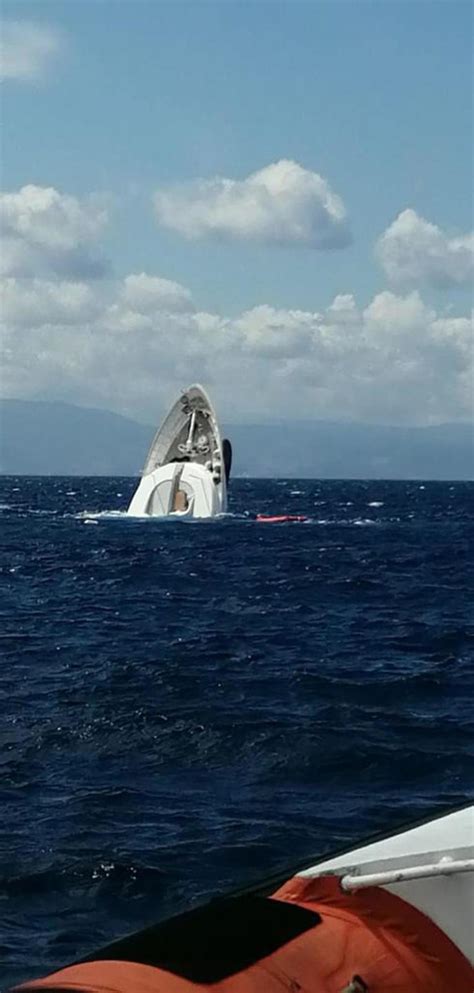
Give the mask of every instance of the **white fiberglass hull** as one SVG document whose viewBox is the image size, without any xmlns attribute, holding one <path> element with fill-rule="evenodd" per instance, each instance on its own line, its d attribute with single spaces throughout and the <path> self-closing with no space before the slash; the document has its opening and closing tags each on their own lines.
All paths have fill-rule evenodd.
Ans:
<svg viewBox="0 0 474 993">
<path fill-rule="evenodd" d="M 210 400 L 201 386 L 193 385 L 184 392 L 172 408 L 154 438 L 143 469 L 142 478 L 127 511 L 132 517 L 212 518 L 225 512 L 227 508 L 227 474 L 229 466 L 225 465 L 224 448 L 216 416 Z"/>
<path fill-rule="evenodd" d="M 376 886 L 396 895 L 422 912 L 443 931 L 470 962 L 474 963 L 474 806 L 469 806 L 410 829 L 321 862 L 299 873 L 298 879 L 314 880 L 329 875 L 338 877 L 341 889 L 349 894 Z"/>
</svg>

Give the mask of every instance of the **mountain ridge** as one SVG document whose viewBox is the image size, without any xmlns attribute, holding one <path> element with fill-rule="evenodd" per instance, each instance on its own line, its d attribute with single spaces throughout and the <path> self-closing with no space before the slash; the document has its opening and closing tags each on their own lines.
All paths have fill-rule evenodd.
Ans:
<svg viewBox="0 0 474 993">
<path fill-rule="evenodd" d="M 234 450 L 234 475 L 299 478 L 359 478 L 469 480 L 474 478 L 473 436 L 471 424 L 459 423 L 422 427 L 375 425 L 346 421 L 310 421 L 225 425 L 222 432 L 231 439 Z M 5 475 L 139 475 L 156 428 L 110 411 L 53 401 L 12 399 L 0 400 L 0 472 Z"/>
</svg>

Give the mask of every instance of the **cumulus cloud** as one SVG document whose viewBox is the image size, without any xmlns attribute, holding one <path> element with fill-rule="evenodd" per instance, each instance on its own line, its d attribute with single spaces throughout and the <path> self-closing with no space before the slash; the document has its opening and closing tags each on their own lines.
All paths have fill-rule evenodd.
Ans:
<svg viewBox="0 0 474 993">
<path fill-rule="evenodd" d="M 61 51 L 63 38 L 59 31 L 51 26 L 26 21 L 3 19 L 0 36 L 0 79 L 10 80 L 34 81 L 42 78 L 53 61 Z"/>
<path fill-rule="evenodd" d="M 257 306 L 233 318 L 197 310 L 186 288 L 158 276 L 141 273 L 107 284 L 9 278 L 5 283 L 3 385 L 4 395 L 45 397 L 117 410 L 154 423 L 173 394 L 195 379 L 209 385 L 222 417 L 228 420 L 327 418 L 392 423 L 432 423 L 469 417 L 472 403 L 472 325 L 469 317 L 440 314 L 426 305 L 416 291 L 402 296 L 389 291 L 377 294 L 364 309 L 358 306 L 352 294 L 340 294 L 326 310 L 314 311 Z"/>
<path fill-rule="evenodd" d="M 175 315 L 193 313 L 194 307 L 190 292 L 179 283 L 157 276 L 153 276 L 143 273 L 128 275 L 117 288 L 115 301 L 109 304 L 103 316 L 103 326 L 113 332 L 134 333 L 149 331 L 163 323 L 166 314 L 169 325 L 173 326 Z"/>
<path fill-rule="evenodd" d="M 90 286 L 84 283 L 77 283 L 62 281 L 50 281 L 38 279 L 24 280 L 10 277 L 0 281 L 0 303 L 2 316 L 7 325 L 26 327 L 32 329 L 46 325 L 71 325 L 80 324 L 96 316 L 100 309 L 100 302 Z"/>
<path fill-rule="evenodd" d="M 376 254 L 389 280 L 398 285 L 425 284 L 440 288 L 468 285 L 474 274 L 474 233 L 450 238 L 441 228 L 420 217 L 412 208 L 402 211 L 380 238 L 376 247 Z"/>
<path fill-rule="evenodd" d="M 129 275 L 125 278 L 120 294 L 121 300 L 133 310 L 143 314 L 159 311 L 187 312 L 194 309 L 190 292 L 179 283 L 156 276 L 152 276 L 142 273 Z"/>
<path fill-rule="evenodd" d="M 247 351 L 260 358 L 294 358 L 305 354 L 311 349 L 320 314 L 295 310 L 279 310 L 267 305 L 261 305 L 247 311 L 234 322 L 235 328 L 240 335 L 243 350 Z"/>
<path fill-rule="evenodd" d="M 154 196 L 155 213 L 159 224 L 176 231 L 188 238 L 212 237 L 279 244 L 294 244 L 320 249 L 332 249 L 345 247 L 351 241 L 344 202 L 331 188 L 328 182 L 317 173 L 305 169 L 295 162 L 288 160 L 280 160 L 240 180 L 219 177 L 209 180 L 200 179 L 189 183 L 157 191 Z"/>
<path fill-rule="evenodd" d="M 17 192 L 0 194 L 0 236 L 2 241 L 1 270 L 4 275 L 33 277 L 42 274 L 54 274 L 64 278 L 89 278 L 103 275 L 107 268 L 104 260 L 95 248 L 95 243 L 107 221 L 107 212 L 104 202 L 98 197 L 89 197 L 82 200 L 59 192 L 55 188 L 27 185 Z"/>
</svg>

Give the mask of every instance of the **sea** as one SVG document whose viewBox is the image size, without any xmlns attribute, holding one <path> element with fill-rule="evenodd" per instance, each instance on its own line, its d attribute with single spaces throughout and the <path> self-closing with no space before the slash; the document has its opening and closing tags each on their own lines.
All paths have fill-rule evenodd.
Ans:
<svg viewBox="0 0 474 993">
<path fill-rule="evenodd" d="M 129 478 L 1 478 L 0 859 L 0 988 L 66 965 L 112 939 L 229 891 L 318 859 L 322 855 L 462 803 L 473 796 L 473 565 L 474 484 L 465 482 L 269 480 L 234 479 L 227 517 L 207 522 L 136 520 L 124 516 L 136 482 Z M 271 524 L 256 521 L 257 514 L 304 514 L 306 521 Z"/>
</svg>

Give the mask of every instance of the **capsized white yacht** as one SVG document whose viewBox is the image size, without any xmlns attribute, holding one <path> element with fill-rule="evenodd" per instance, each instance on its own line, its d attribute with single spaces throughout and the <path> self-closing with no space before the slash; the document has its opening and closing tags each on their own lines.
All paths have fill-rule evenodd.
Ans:
<svg viewBox="0 0 474 993">
<path fill-rule="evenodd" d="M 127 511 L 128 515 L 138 517 L 213 518 L 227 510 L 227 486 L 230 473 L 232 455 L 230 441 L 222 440 L 214 408 L 204 389 L 199 384 L 194 384 L 184 391 L 175 403 L 155 435 L 145 462 L 141 480 Z"/>
</svg>

